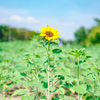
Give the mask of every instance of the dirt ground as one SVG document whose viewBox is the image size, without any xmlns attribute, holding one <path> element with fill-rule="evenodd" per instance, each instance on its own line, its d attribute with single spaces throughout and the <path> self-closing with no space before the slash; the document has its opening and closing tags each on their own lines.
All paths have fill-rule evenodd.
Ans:
<svg viewBox="0 0 100 100">
<path fill-rule="evenodd" d="M 12 97 L 11 96 L 11 100 L 21 100 L 21 97 Z M 6 97 L 5 100 L 9 100 L 10 98 L 10 97 Z M 1 97 L 0 100 L 2 100 Z"/>
<path fill-rule="evenodd" d="M 15 97 L 17 98 L 13 97 L 12 96 L 12 100 L 21 100 L 21 97 Z M 6 100 L 9 100 L 9 98 L 6 98 Z"/>
</svg>

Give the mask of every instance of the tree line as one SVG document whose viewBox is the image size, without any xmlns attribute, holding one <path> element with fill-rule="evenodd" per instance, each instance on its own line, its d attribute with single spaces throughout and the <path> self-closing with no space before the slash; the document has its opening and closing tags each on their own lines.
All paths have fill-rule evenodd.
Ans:
<svg viewBox="0 0 100 100">
<path fill-rule="evenodd" d="M 73 44 L 76 43 L 81 45 L 84 46 L 88 46 L 92 44 L 100 43 L 100 19 L 95 19 L 95 20 L 97 23 L 97 25 L 92 27 L 91 29 L 85 29 L 84 26 L 80 27 L 75 33 L 75 35 L 74 33 L 76 39 L 74 40 L 76 41 L 66 41 L 62 39 L 59 40 L 62 41 L 65 46 L 67 43 Z M 39 33 L 39 32 L 27 30 L 22 28 L 12 28 L 8 26 L 4 26 L 0 25 L 0 40 L 2 41 L 6 41 L 21 40 L 30 40 L 31 38 L 32 37 L 40 34 Z"/>
<path fill-rule="evenodd" d="M 3 41 L 7 41 L 20 40 L 31 40 L 29 39 L 35 35 L 38 35 L 38 32 L 34 31 L 30 31 L 22 28 L 12 28 L 8 26 L 6 26 L 0 25 L 0 40 Z"/>
<path fill-rule="evenodd" d="M 97 23 L 98 24 L 90 29 L 85 29 L 84 27 L 80 27 L 75 33 L 76 41 L 77 43 L 83 45 L 84 46 L 88 46 L 92 44 L 100 43 L 100 19 L 95 19 L 95 20 Z"/>
</svg>

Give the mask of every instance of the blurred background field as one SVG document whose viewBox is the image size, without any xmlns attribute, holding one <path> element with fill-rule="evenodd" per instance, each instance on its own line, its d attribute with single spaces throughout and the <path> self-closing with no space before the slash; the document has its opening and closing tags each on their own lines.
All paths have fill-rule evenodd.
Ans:
<svg viewBox="0 0 100 100">
<path fill-rule="evenodd" d="M 41 37 L 37 36 L 35 36 L 29 41 L 23 41 L 19 40 L 8 42 L 0 42 L 0 90 L 3 95 L 5 95 L 6 98 L 6 100 L 24 100 L 20 98 L 25 94 L 32 95 L 30 94 L 35 94 L 35 91 L 36 81 L 32 81 L 32 83 L 30 80 L 34 79 L 32 72 L 34 71 L 35 66 L 39 67 L 40 67 L 41 70 L 39 74 L 40 79 L 41 83 L 46 90 L 47 88 L 47 84 L 45 78 L 48 76 L 46 75 L 45 77 L 45 67 L 43 67 L 46 63 L 47 56 L 45 48 L 41 45 L 43 45 L 43 41 Z M 60 75 L 59 77 L 60 81 L 59 85 L 57 85 L 54 87 L 58 89 L 58 91 L 51 93 L 52 100 L 60 100 L 59 96 L 60 96 L 62 92 L 66 97 L 70 97 L 72 98 L 60 99 L 63 100 L 67 100 L 71 99 L 72 100 L 77 100 L 77 92 L 82 93 L 82 94 L 85 93 L 83 96 L 84 99 L 82 100 L 89 100 L 91 99 L 96 100 L 97 95 L 99 98 L 100 80 L 100 76 L 99 78 L 100 72 L 100 44 L 91 45 L 87 47 L 85 47 L 84 46 L 85 51 L 79 51 L 85 53 L 86 53 L 85 56 L 80 55 L 80 74 L 82 74 L 82 76 L 80 76 L 80 80 L 81 84 L 85 84 L 84 85 L 83 89 L 81 86 L 82 92 L 78 91 L 80 88 L 79 86 L 78 90 L 74 90 L 73 87 L 77 85 L 77 76 L 76 71 L 77 71 L 76 67 L 77 65 L 77 61 L 74 57 L 70 55 L 70 52 L 72 52 L 77 49 L 80 50 L 83 46 L 75 44 L 71 44 L 70 47 L 65 46 L 67 45 L 60 46 L 56 44 L 52 44 L 51 46 L 51 50 L 53 50 L 53 48 L 58 48 L 62 50 L 62 53 L 56 55 L 51 53 L 51 64 L 52 64 L 50 68 L 52 71 L 53 69 L 55 70 L 51 72 L 54 76 L 56 75 Z M 42 94 L 43 90 L 39 89 L 40 93 L 39 97 L 43 99 L 38 99 L 41 100 L 46 100 L 45 95 L 43 98 Z M 25 90 L 20 93 L 15 93 L 13 96 L 14 91 L 19 90 L 19 89 L 23 89 Z M 87 91 L 91 91 L 90 93 L 86 92 L 85 88 Z M 35 87 L 34 88 L 32 91 L 31 87 Z M 60 95 L 55 95 L 56 92 Z M 94 83 L 97 84 L 95 88 L 95 86 Z M 64 90 L 62 90 L 62 85 L 63 87 Z M 5 100 L 5 99 L 1 99 L 1 100 Z M 52 87 L 51 90 L 52 92 Z M 87 85 L 87 89 L 86 87 Z"/>
<path fill-rule="evenodd" d="M 40 78 L 41 85 L 45 89 L 47 89 L 47 83 L 44 79 L 46 78 L 46 71 L 44 65 L 47 66 L 47 54 L 45 48 L 46 42 L 43 37 L 39 37 L 40 32 L 40 28 L 45 27 L 48 25 L 54 28 L 57 28 L 60 33 L 59 43 L 51 43 L 51 58 L 50 60 L 52 65 L 50 67 L 52 71 L 51 72 L 52 77 L 59 77 L 60 83 L 55 86 L 56 92 L 52 92 L 55 89 L 51 89 L 51 95 L 52 100 L 77 100 L 78 93 L 81 94 L 81 100 L 100 100 L 100 1 L 98 0 L 92 1 L 94 0 L 83 0 L 85 1 L 74 0 L 70 1 L 70 0 L 40 0 L 35 1 L 31 0 L 27 1 L 19 0 L 16 1 L 12 0 L 4 0 L 0 2 L 0 92 L 4 97 L 2 100 L 9 100 L 15 100 L 14 97 L 19 100 L 25 100 L 20 98 L 25 94 L 31 96 L 32 92 L 35 99 L 35 86 L 38 86 L 32 81 L 31 83 L 32 78 L 32 73 L 35 69 L 35 68 L 39 66 L 41 70 L 38 77 Z M 77 86 L 77 78 L 76 73 L 78 62 L 76 58 L 75 59 L 74 52 L 75 54 L 79 53 L 80 58 L 79 62 L 80 66 L 80 83 L 82 86 L 82 91 L 79 91 L 80 87 L 74 88 L 72 87 Z M 46 100 L 44 91 L 40 87 L 39 94 L 39 100 Z M 53 48 L 58 48 L 62 50 L 62 52 L 57 54 L 58 55 L 53 54 Z M 24 89 L 24 92 L 17 93 L 13 92 L 20 89 Z M 60 99 L 64 96 L 69 97 L 65 99 Z M 34 90 L 31 88 L 34 87 Z"/>
</svg>

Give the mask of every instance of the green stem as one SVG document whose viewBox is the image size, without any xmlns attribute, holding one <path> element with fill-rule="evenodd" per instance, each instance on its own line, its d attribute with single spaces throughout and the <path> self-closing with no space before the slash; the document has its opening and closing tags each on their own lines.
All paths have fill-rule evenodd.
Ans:
<svg viewBox="0 0 100 100">
<path fill-rule="evenodd" d="M 2 96 L 6 94 L 4 92 L 5 88 L 5 87 L 3 85 L 2 92 Z"/>
<path fill-rule="evenodd" d="M 77 59 L 78 63 L 77 72 L 77 77 L 79 81 L 79 56 Z M 78 84 L 79 86 L 79 83 Z"/>
<path fill-rule="evenodd" d="M 38 87 L 36 87 L 36 100 L 39 100 L 38 93 Z M 39 83 L 39 81 L 38 74 L 37 72 L 36 78 Z"/>
<path fill-rule="evenodd" d="M 38 100 L 38 87 L 36 87 L 36 100 Z"/>
<path fill-rule="evenodd" d="M 95 80 L 94 83 L 94 92 L 98 91 L 98 84 Z M 94 98 L 96 99 L 94 100 L 98 100 L 98 96 Z"/>
<path fill-rule="evenodd" d="M 78 64 L 77 71 L 77 76 L 79 82 L 79 56 L 77 59 Z M 79 96 L 79 92 L 78 95 L 78 100 L 80 100 Z M 78 85 L 79 87 L 79 83 L 78 81 Z"/>
<path fill-rule="evenodd" d="M 50 55 L 49 56 L 50 48 L 50 41 L 48 41 L 48 100 L 50 100 L 49 97 L 49 69 L 50 63 L 49 59 Z"/>
<path fill-rule="evenodd" d="M 98 97 L 97 95 L 97 100 L 99 100 Z"/>
<path fill-rule="evenodd" d="M 78 70 L 77 68 L 78 73 L 77 77 L 78 75 L 78 81 L 79 79 L 79 64 L 78 66 Z M 79 84 L 79 83 L 78 82 L 78 84 Z"/>
<path fill-rule="evenodd" d="M 36 100 L 40 100 L 38 98 L 38 87 L 36 87 Z M 36 76 L 33 71 L 33 74 L 36 80 L 39 82 L 38 74 L 38 72 Z"/>
<path fill-rule="evenodd" d="M 98 80 L 97 82 L 97 92 L 98 90 Z M 97 95 L 97 100 L 99 100 L 98 96 Z"/>
</svg>

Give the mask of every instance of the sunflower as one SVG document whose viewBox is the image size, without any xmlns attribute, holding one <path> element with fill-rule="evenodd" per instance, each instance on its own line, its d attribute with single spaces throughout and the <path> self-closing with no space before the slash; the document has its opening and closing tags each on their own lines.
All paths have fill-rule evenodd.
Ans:
<svg viewBox="0 0 100 100">
<path fill-rule="evenodd" d="M 39 32 L 41 32 L 40 36 L 45 36 L 45 39 L 50 40 L 48 41 L 52 40 L 56 40 L 61 36 L 57 35 L 60 33 L 56 30 L 58 29 L 54 29 L 47 25 L 46 29 L 45 27 L 44 27 L 40 29 L 41 31 Z"/>
</svg>

